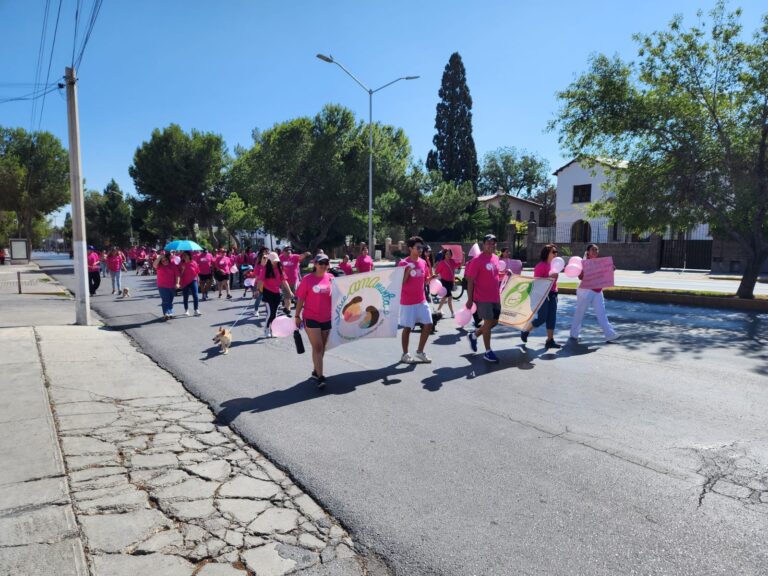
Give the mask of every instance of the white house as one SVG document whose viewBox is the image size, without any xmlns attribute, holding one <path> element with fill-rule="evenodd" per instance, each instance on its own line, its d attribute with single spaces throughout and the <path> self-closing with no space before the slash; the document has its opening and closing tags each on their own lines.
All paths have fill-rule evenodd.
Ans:
<svg viewBox="0 0 768 576">
<path fill-rule="evenodd" d="M 620 223 L 612 223 L 607 218 L 593 219 L 588 218 L 587 211 L 590 204 L 603 198 L 610 193 L 606 189 L 610 171 L 626 168 L 628 162 L 603 159 L 598 159 L 593 166 L 584 165 L 576 158 L 553 172 L 557 179 L 556 210 L 556 227 L 537 230 L 537 241 L 566 243 L 571 242 L 583 243 L 627 242 L 633 240 L 633 236 L 626 231 Z M 708 225 L 701 225 L 684 234 L 687 238 L 710 239 Z M 670 231 L 664 237 L 670 239 L 678 237 L 677 233 Z"/>
<path fill-rule="evenodd" d="M 520 222 L 535 221 L 539 221 L 540 217 L 541 204 L 528 199 L 521 198 L 501 191 L 495 194 L 487 196 L 478 196 L 477 199 L 479 203 L 487 209 L 491 207 L 499 208 L 501 203 L 502 199 L 506 199 L 508 203 L 508 207 L 512 218 Z"/>
</svg>

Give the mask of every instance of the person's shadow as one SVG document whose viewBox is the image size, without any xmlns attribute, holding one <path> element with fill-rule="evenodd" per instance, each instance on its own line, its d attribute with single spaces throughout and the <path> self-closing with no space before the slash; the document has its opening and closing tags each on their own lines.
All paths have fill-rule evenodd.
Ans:
<svg viewBox="0 0 768 576">
<path fill-rule="evenodd" d="M 230 425 L 241 413 L 248 412 L 254 413 L 267 411 L 314 399 L 323 394 L 341 395 L 355 391 L 358 386 L 379 382 L 384 385 L 399 384 L 402 380 L 396 376 L 414 371 L 416 364 L 403 364 L 399 363 L 377 369 L 370 369 L 343 373 L 327 377 L 325 389 L 320 392 L 313 381 L 307 380 L 298 383 L 287 389 L 277 390 L 252 398 L 243 397 L 226 400 L 220 404 L 216 419 L 216 423 L 220 425 Z"/>
</svg>

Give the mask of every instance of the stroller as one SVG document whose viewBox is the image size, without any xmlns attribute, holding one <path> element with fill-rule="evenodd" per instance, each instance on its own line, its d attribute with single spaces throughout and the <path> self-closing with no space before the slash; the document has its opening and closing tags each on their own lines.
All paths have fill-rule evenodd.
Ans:
<svg viewBox="0 0 768 576">
<path fill-rule="evenodd" d="M 150 265 L 149 261 L 144 261 L 141 265 L 139 271 L 139 275 L 142 276 L 151 276 L 154 272 L 151 265 Z"/>
</svg>

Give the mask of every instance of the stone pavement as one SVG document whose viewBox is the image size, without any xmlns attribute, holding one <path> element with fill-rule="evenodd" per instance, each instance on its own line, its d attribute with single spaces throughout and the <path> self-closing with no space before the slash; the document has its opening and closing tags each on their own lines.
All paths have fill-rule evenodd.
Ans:
<svg viewBox="0 0 768 576">
<path fill-rule="evenodd" d="M 209 407 L 185 391 L 183 385 L 141 353 L 124 334 L 99 327 L 35 325 L 35 314 L 27 313 L 31 326 L 2 328 L 6 297 L 0 303 L 0 393 L 3 399 L 0 414 L 0 574 L 130 576 L 140 572 L 160 576 L 215 576 L 300 574 L 310 576 L 353 576 L 389 574 L 385 565 L 357 548 L 347 532 L 292 480 L 226 426 L 219 425 Z M 59 299 L 70 308 L 74 319 L 74 302 Z"/>
</svg>

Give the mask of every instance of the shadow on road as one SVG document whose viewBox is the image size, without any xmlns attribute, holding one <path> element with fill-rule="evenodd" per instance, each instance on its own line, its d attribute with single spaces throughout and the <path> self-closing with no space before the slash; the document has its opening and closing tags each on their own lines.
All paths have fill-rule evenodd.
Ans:
<svg viewBox="0 0 768 576">
<path fill-rule="evenodd" d="M 402 380 L 395 376 L 411 372 L 415 369 L 415 365 L 394 364 L 379 369 L 348 372 L 336 375 L 328 376 L 325 390 L 319 391 L 311 380 L 304 380 L 287 389 L 273 391 L 254 398 L 238 398 L 227 400 L 220 404 L 220 410 L 217 416 L 216 423 L 220 425 L 228 425 L 236 419 L 241 413 L 248 412 L 252 413 L 263 412 L 311 400 L 325 394 L 340 395 L 355 391 L 360 386 L 376 382 L 386 385 L 399 384 Z"/>
</svg>

